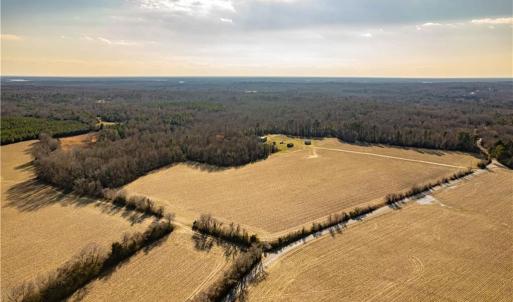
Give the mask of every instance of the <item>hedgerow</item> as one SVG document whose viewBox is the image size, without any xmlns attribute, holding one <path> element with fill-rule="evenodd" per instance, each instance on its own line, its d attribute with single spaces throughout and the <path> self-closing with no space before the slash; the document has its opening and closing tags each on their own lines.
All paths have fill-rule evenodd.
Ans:
<svg viewBox="0 0 513 302">
<path fill-rule="evenodd" d="M 193 222 L 192 229 L 199 232 L 219 238 L 241 246 L 248 247 L 256 243 L 259 243 L 259 239 L 255 234 L 251 235 L 244 229 L 239 226 L 241 225 L 236 225 L 233 223 L 226 225 L 207 214 L 208 215 L 201 215 L 200 218 Z"/>
<path fill-rule="evenodd" d="M 256 244 L 250 247 L 247 252 L 243 252 L 235 260 L 229 269 L 211 286 L 201 293 L 194 299 L 196 302 L 211 301 L 223 301 L 225 297 L 229 295 L 252 270 L 261 263 L 262 255 L 262 249 Z"/>
<path fill-rule="evenodd" d="M 99 276 L 145 247 L 161 239 L 173 231 L 173 224 L 168 220 L 162 220 L 160 221 L 155 221 L 142 233 L 138 232 L 131 234 L 125 234 L 121 241 L 112 243 L 111 248 L 108 252 L 96 245 L 89 246 L 85 248 L 79 253 L 56 270 L 34 280 L 25 282 L 11 289 L 6 298 L 9 302 L 26 302 L 61 301 L 72 295 L 76 291 Z"/>
</svg>

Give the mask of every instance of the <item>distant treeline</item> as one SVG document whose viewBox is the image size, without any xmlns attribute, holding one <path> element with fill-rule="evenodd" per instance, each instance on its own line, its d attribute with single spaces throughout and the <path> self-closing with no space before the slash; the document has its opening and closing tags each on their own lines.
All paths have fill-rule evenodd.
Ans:
<svg viewBox="0 0 513 302">
<path fill-rule="evenodd" d="M 259 141 L 257 136 L 269 133 L 278 133 L 308 137 L 335 137 L 351 143 L 381 143 L 402 146 L 478 152 L 474 142 L 478 137 L 483 138 L 483 143 L 493 156 L 506 165 L 513 167 L 513 99 L 510 81 L 492 81 L 423 83 L 415 81 L 401 82 L 318 80 L 308 82 L 288 79 L 256 80 L 219 79 L 215 80 L 196 80 L 187 85 L 151 82 L 93 81 L 70 85 L 60 81 L 26 85 L 11 83 L 2 87 L 2 118 L 28 116 L 49 120 L 65 120 L 78 121 L 86 124 L 97 117 L 105 121 L 120 123 L 110 129 L 102 129 L 98 142 L 85 150 L 66 155 L 59 151 L 49 157 L 45 165 L 51 173 L 43 176 L 55 184 L 64 179 L 63 188 L 90 187 L 83 192 L 97 192 L 96 188 L 107 188 L 122 185 L 151 170 L 167 164 L 189 160 L 224 167 L 242 165 L 265 157 L 271 152 L 270 147 Z M 58 163 L 50 164 L 56 157 L 61 157 L 66 164 L 74 163 L 74 171 L 63 169 Z M 96 169 L 84 168 L 84 161 Z M 111 172 L 105 172 L 103 167 L 113 168 Z M 258 91 L 249 94 L 245 90 Z"/>
<path fill-rule="evenodd" d="M 161 221 L 155 221 L 142 233 L 138 232 L 131 234 L 125 234 L 121 241 L 113 243 L 109 251 L 107 252 L 95 245 L 87 247 L 56 270 L 34 280 L 25 282 L 11 289 L 6 296 L 6 301 L 17 302 L 37 302 L 62 301 L 87 284 L 102 274 L 108 271 L 123 261 L 127 259 L 143 248 L 161 239 L 173 231 L 173 226 L 171 222 L 167 220 Z"/>
<path fill-rule="evenodd" d="M 255 129 L 256 133 L 263 136 L 267 133 L 279 133 L 293 136 L 310 137 L 335 137 L 345 142 L 354 143 L 372 143 L 421 148 L 464 151 L 467 152 L 478 152 L 476 145 L 477 136 L 465 130 L 449 133 L 441 133 L 419 128 L 411 128 L 403 127 L 395 129 L 387 129 L 387 127 L 379 127 L 373 123 L 362 122 L 344 123 L 340 125 L 334 126 L 323 125 L 323 123 L 317 121 L 313 123 L 305 122 L 307 123 L 296 122 L 291 125 L 274 126 L 269 128 L 261 128 Z"/>
<path fill-rule="evenodd" d="M 1 144 L 3 145 L 31 139 L 36 139 L 43 132 L 47 133 L 55 137 L 71 136 L 85 133 L 92 130 L 91 126 L 82 122 L 74 120 L 57 120 L 29 117 L 3 117 L 0 124 L 1 140 Z"/>
</svg>

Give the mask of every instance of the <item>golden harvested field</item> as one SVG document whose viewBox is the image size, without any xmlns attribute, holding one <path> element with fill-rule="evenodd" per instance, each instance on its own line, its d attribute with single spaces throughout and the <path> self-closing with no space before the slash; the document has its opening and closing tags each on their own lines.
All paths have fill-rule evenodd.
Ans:
<svg viewBox="0 0 513 302">
<path fill-rule="evenodd" d="M 491 171 L 478 175 L 453 186 L 436 191 L 433 202 L 429 204 L 411 204 L 398 211 L 392 211 L 350 227 L 335 237 L 325 236 L 310 242 L 285 255 L 270 266 L 265 280 L 249 289 L 249 301 L 510 301 L 513 294 L 513 172 L 500 168 L 496 168 Z"/>
<path fill-rule="evenodd" d="M 93 282 L 86 286 L 81 292 L 77 292 L 70 300 L 91 301 L 141 301 L 186 301 L 214 282 L 229 264 L 222 248 L 215 246 L 209 251 L 197 249 L 189 229 L 177 228 L 161 245 L 154 247 L 148 251 L 143 251 L 132 257 L 115 270 L 111 275 Z"/>
<path fill-rule="evenodd" d="M 59 139 L 61 146 L 62 150 L 69 150 L 73 148 L 80 147 L 86 147 L 96 142 L 97 138 L 97 133 L 93 132 L 84 134 L 68 137 L 61 138 Z"/>
<path fill-rule="evenodd" d="M 478 159 L 466 154 L 445 152 L 436 154 L 396 148 L 382 147 L 360 147 L 341 143 L 333 139 L 319 140 L 313 141 L 313 146 L 297 146 L 297 149 L 278 153 L 263 161 L 241 167 L 221 170 L 210 170 L 206 167 L 181 164 L 159 170 L 138 179 L 125 187 L 130 194 L 139 194 L 149 196 L 169 206 L 183 222 L 189 223 L 203 213 L 209 213 L 218 218 L 242 224 L 251 231 L 259 233 L 264 238 L 278 235 L 338 211 L 347 210 L 370 203 L 380 202 L 386 194 L 408 189 L 414 185 L 423 183 L 449 175 L 462 168 L 475 165 Z M 367 154 L 373 152 L 379 155 Z"/>
<path fill-rule="evenodd" d="M 44 185 L 39 184 L 33 180 L 34 175 L 30 163 L 31 159 L 29 150 L 34 141 L 28 141 L 0 147 L 1 159 L 1 290 L 5 294 L 9 288 L 18 284 L 24 280 L 35 278 L 38 274 L 42 274 L 55 269 L 70 258 L 88 244 L 95 243 L 105 246 L 121 238 L 122 234 L 127 231 L 143 230 L 150 221 L 133 224 L 129 219 L 138 219 L 138 217 L 128 216 L 124 213 L 117 211 L 108 204 L 102 204 L 89 199 L 77 197 L 60 193 Z"/>
</svg>

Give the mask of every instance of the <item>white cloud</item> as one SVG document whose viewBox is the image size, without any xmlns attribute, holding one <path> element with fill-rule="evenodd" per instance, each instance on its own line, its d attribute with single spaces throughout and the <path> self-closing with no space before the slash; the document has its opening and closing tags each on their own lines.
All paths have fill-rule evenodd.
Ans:
<svg viewBox="0 0 513 302">
<path fill-rule="evenodd" d="M 444 24 L 438 23 L 428 22 L 423 24 L 422 23 L 422 27 L 432 27 L 441 26 Z"/>
<path fill-rule="evenodd" d="M 19 36 L 11 34 L 1 34 L 0 37 L 2 41 L 19 41 L 23 39 Z"/>
<path fill-rule="evenodd" d="M 373 37 L 372 33 L 366 32 L 368 33 L 364 33 L 359 36 L 366 38 L 371 38 Z"/>
<path fill-rule="evenodd" d="M 433 22 L 428 22 L 420 25 L 416 25 L 416 29 L 419 30 L 419 31 L 424 29 L 425 28 L 441 27 L 445 25 L 444 24 Z"/>
<path fill-rule="evenodd" d="M 203 16 L 210 15 L 214 11 L 223 11 L 234 12 L 236 11 L 232 0 L 136 0 L 142 8 L 153 10 L 170 12 L 195 16 Z"/>
<path fill-rule="evenodd" d="M 463 26 L 468 25 L 470 21 L 468 22 L 445 23 L 429 22 L 420 25 L 416 25 L 416 29 L 419 30 L 421 30 L 431 28 L 459 28 Z"/>
<path fill-rule="evenodd" d="M 91 37 L 87 35 L 82 35 L 81 38 L 83 40 L 89 41 L 93 41 L 95 40 Z"/>
<path fill-rule="evenodd" d="M 472 24 L 483 25 L 509 25 L 507 24 L 513 25 L 513 17 L 509 17 L 505 18 L 491 18 L 475 19 L 471 21 Z"/>
<path fill-rule="evenodd" d="M 121 40 L 114 40 L 103 37 L 98 37 L 94 38 L 88 35 L 82 35 L 79 39 L 84 40 L 90 42 L 100 42 L 107 45 L 113 45 L 128 46 L 137 45 L 138 43 L 133 41 Z M 61 36 L 62 39 L 67 39 L 67 37 L 65 36 Z M 152 41 L 148 43 L 154 43 L 156 42 Z"/>
<path fill-rule="evenodd" d="M 219 19 L 221 22 L 230 23 L 230 24 L 233 23 L 233 20 L 229 18 L 222 18 L 222 17 Z"/>
<path fill-rule="evenodd" d="M 127 46 L 136 45 L 136 43 L 134 42 L 122 40 L 111 40 L 106 38 L 100 37 L 98 37 L 97 40 L 108 45 L 116 45 Z"/>
<path fill-rule="evenodd" d="M 420 25 L 416 25 L 416 29 L 420 31 L 427 28 L 457 28 L 472 24 L 479 25 L 488 25 L 489 28 L 493 29 L 495 25 L 506 25 L 510 24 L 513 25 L 513 17 L 509 17 L 505 18 L 489 18 L 475 19 L 468 21 L 464 22 L 452 23 L 444 23 L 428 22 Z"/>
</svg>

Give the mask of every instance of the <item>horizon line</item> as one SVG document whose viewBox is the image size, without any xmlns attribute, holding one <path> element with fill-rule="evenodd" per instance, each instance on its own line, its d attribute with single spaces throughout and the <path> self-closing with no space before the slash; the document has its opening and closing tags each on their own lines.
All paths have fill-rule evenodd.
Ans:
<svg viewBox="0 0 513 302">
<path fill-rule="evenodd" d="M 311 75 L 298 76 L 296 75 L 0 75 L 0 78 L 13 78 L 17 77 L 21 78 L 25 77 L 26 78 L 321 78 L 342 79 L 346 78 L 363 79 L 508 79 L 513 80 L 513 75 L 505 76 L 378 76 L 380 75 L 372 76 L 333 76 Z"/>
</svg>

